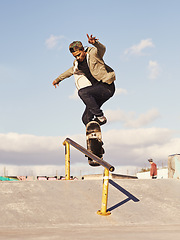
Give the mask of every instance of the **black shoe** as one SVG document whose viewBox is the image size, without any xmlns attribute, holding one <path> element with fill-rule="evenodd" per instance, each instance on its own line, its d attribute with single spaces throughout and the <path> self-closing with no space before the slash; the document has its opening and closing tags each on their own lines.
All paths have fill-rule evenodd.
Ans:
<svg viewBox="0 0 180 240">
<path fill-rule="evenodd" d="M 95 166 L 100 166 L 100 164 L 99 163 L 95 161 L 90 158 L 88 158 L 88 162 L 90 166 L 97 167 Z"/>
</svg>

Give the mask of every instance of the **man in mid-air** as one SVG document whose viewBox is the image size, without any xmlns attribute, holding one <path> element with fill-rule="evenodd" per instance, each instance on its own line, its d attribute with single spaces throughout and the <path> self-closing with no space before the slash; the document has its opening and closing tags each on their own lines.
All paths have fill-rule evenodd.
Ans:
<svg viewBox="0 0 180 240">
<path fill-rule="evenodd" d="M 69 46 L 69 50 L 75 58 L 73 66 L 63 73 L 52 82 L 56 89 L 56 87 L 61 81 L 74 75 L 75 79 L 75 83 L 78 90 L 78 94 L 86 106 L 85 110 L 82 117 L 82 120 L 85 125 L 93 120 L 98 122 L 101 125 L 106 124 L 107 120 L 101 108 L 102 105 L 110 98 L 114 95 L 115 89 L 114 80 L 115 82 L 115 73 L 113 69 L 104 63 L 103 57 L 106 49 L 104 45 L 99 42 L 97 38 L 87 34 L 88 42 L 93 45 L 93 47 L 89 47 L 85 50 L 81 42 L 77 41 L 72 42 Z"/>
</svg>

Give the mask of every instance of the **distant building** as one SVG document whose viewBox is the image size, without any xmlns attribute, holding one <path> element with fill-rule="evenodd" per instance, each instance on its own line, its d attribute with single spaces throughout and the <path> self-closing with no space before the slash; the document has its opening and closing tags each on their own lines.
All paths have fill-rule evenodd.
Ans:
<svg viewBox="0 0 180 240">
<path fill-rule="evenodd" d="M 171 178 L 180 179 L 180 154 L 172 154 L 174 155 L 169 155 L 168 158 L 168 178 Z"/>
</svg>

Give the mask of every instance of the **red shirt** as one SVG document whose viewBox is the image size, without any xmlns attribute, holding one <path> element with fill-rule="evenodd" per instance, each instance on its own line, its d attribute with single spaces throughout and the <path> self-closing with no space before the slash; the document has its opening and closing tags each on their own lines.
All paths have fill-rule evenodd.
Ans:
<svg viewBox="0 0 180 240">
<path fill-rule="evenodd" d="M 157 166 L 154 162 L 151 164 L 150 175 L 151 176 L 156 176 L 157 174 Z"/>
</svg>

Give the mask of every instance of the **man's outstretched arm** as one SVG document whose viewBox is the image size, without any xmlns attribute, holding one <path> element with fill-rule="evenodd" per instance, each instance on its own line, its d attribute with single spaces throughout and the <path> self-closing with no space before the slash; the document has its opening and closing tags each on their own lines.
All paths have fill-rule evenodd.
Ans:
<svg viewBox="0 0 180 240">
<path fill-rule="evenodd" d="M 66 71 L 60 75 L 54 80 L 52 84 L 54 84 L 52 85 L 56 87 L 55 88 L 60 85 L 58 84 L 63 80 L 72 76 L 73 74 L 73 67 L 72 67 L 70 68 Z"/>
</svg>

